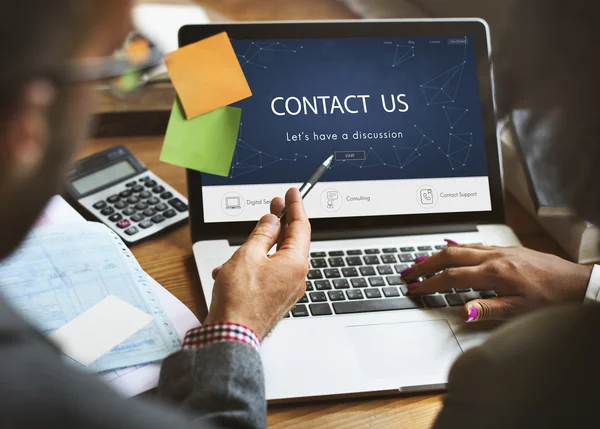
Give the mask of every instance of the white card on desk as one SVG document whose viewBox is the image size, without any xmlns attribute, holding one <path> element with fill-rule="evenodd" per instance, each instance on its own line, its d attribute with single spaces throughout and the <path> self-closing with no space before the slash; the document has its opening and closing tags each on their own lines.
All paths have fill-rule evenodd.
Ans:
<svg viewBox="0 0 600 429">
<path fill-rule="evenodd" d="M 106 298 L 51 334 L 50 339 L 58 345 L 63 353 L 85 366 L 89 365 L 106 353 L 130 337 L 152 321 L 153 317 L 117 297 L 111 295 Z"/>
</svg>

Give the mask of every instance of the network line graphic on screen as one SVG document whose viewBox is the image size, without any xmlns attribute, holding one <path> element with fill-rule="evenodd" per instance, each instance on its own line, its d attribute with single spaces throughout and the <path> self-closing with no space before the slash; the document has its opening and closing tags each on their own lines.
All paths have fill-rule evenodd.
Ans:
<svg viewBox="0 0 600 429">
<path fill-rule="evenodd" d="M 424 96 L 428 105 L 445 104 L 455 102 L 465 69 L 467 62 L 467 38 L 465 37 L 463 61 L 426 82 L 420 86 Z"/>
<path fill-rule="evenodd" d="M 254 96 L 232 105 L 242 109 L 241 123 L 229 175 L 225 177 L 207 177 L 207 183 L 214 185 L 299 182 L 327 153 L 339 153 L 324 182 L 452 177 L 478 177 L 487 174 L 475 46 L 472 37 L 417 37 L 238 40 L 231 41 Z M 390 109 L 390 99 L 397 104 Z M 349 99 L 349 109 L 343 104 Z M 333 108 L 335 98 L 339 107 Z"/>
<path fill-rule="evenodd" d="M 397 44 L 394 58 L 393 62 L 392 67 L 396 67 L 409 60 L 415 57 L 415 46 L 406 46 Z"/>
<path fill-rule="evenodd" d="M 287 158 L 269 153 L 258 149 L 254 146 L 243 140 L 243 123 L 240 123 L 240 130 L 230 172 L 229 178 L 232 179 L 242 175 L 254 172 L 268 166 L 281 162 L 295 162 L 299 159 L 307 159 L 307 156 L 295 152 L 292 157 Z"/>
<path fill-rule="evenodd" d="M 467 113 L 470 110 L 468 109 L 458 107 L 454 107 L 442 106 L 442 108 L 445 114 L 451 129 L 454 129 L 460 121 Z"/>
<path fill-rule="evenodd" d="M 465 167 L 473 144 L 473 133 L 464 133 L 456 134 L 450 133 L 447 148 L 446 150 L 440 146 L 438 149 L 446 155 L 453 171 L 459 168 Z"/>
<path fill-rule="evenodd" d="M 304 47 L 302 46 L 294 49 L 280 42 L 256 42 L 252 41 L 249 45 L 246 51 L 242 54 L 236 54 L 241 66 L 251 65 L 266 69 L 266 65 L 260 63 L 261 59 L 265 53 L 277 52 L 288 53 L 295 53 Z"/>
<path fill-rule="evenodd" d="M 372 146 L 368 150 L 364 160 L 360 161 L 340 161 L 332 165 L 333 168 L 343 165 L 349 165 L 360 168 L 387 167 L 399 169 L 403 169 L 423 155 L 423 149 L 435 142 L 422 132 L 416 124 L 413 128 L 419 136 L 411 140 L 419 142 L 414 146 L 392 145 L 396 160 L 391 159 L 386 161 L 387 155 L 378 153 Z"/>
</svg>

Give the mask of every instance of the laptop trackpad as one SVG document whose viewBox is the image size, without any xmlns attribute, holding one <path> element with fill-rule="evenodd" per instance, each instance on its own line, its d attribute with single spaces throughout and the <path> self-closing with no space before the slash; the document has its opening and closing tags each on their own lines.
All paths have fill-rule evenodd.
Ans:
<svg viewBox="0 0 600 429">
<path fill-rule="evenodd" d="M 396 377 L 407 375 L 416 376 L 421 375 L 446 374 L 454 361 L 458 358 L 462 351 L 451 329 L 446 320 L 435 320 L 437 321 L 411 322 L 377 325 L 355 326 L 346 327 L 362 370 L 367 376 L 374 379 Z"/>
</svg>

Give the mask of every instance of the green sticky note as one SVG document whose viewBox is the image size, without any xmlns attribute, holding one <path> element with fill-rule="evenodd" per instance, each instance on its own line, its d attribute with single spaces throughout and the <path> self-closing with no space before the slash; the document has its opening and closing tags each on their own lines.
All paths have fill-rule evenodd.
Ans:
<svg viewBox="0 0 600 429">
<path fill-rule="evenodd" d="M 234 152 L 238 136 L 241 117 L 241 108 L 225 107 L 217 109 L 189 120 L 185 117 L 179 101 L 175 100 L 169 122 L 160 158 L 161 161 L 206 173 L 222 176 L 229 175 Z"/>
</svg>

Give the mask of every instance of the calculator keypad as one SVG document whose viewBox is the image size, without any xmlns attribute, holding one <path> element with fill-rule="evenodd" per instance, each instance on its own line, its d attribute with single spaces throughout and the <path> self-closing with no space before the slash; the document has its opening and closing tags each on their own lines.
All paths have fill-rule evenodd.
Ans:
<svg viewBox="0 0 600 429">
<path fill-rule="evenodd" d="M 185 204 L 180 200 L 176 198 L 172 198 L 174 199 L 169 200 L 169 204 L 173 207 L 180 212 L 183 212 L 187 210 L 188 208 L 186 204 Z"/>
<path fill-rule="evenodd" d="M 131 222 L 130 221 L 126 219 L 123 219 L 117 223 L 117 226 L 122 229 L 129 228 L 127 227 L 131 226 Z"/>
<path fill-rule="evenodd" d="M 93 200 L 88 203 L 96 210 L 99 217 L 106 217 L 102 219 L 107 223 L 112 223 L 114 228 L 120 230 L 120 234 L 131 236 L 133 241 L 135 236 L 148 229 L 154 227 L 158 230 L 162 229 L 167 220 L 175 217 L 182 213 L 187 212 L 188 208 L 187 204 L 153 178 L 149 176 L 143 176 L 137 180 L 133 180 L 121 185 L 121 189 L 117 189 L 110 193 L 105 194 L 104 199 Z"/>
<path fill-rule="evenodd" d="M 111 207 L 107 207 L 102 210 L 101 209 L 101 214 L 105 216 L 109 216 L 113 214 L 114 214 L 115 210 Z"/>
</svg>

